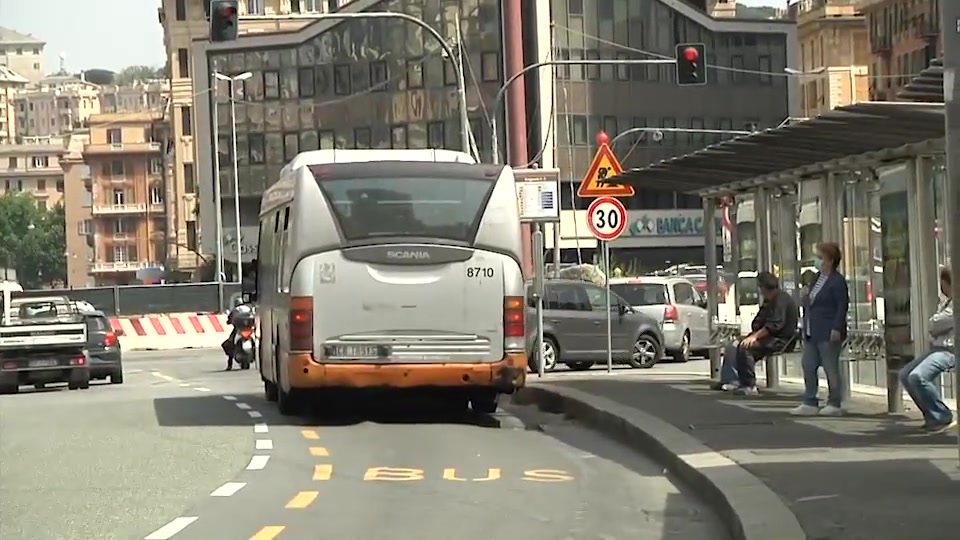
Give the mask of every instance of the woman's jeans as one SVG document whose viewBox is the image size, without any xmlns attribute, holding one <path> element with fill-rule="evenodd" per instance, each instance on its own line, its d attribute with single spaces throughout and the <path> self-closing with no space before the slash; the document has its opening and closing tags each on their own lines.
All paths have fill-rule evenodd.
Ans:
<svg viewBox="0 0 960 540">
<path fill-rule="evenodd" d="M 842 343 L 836 343 L 828 341 L 813 341 L 807 340 L 804 344 L 801 363 L 805 389 L 803 397 L 803 404 L 819 407 L 819 401 L 817 396 L 819 388 L 819 368 L 823 368 L 826 376 L 828 387 L 828 397 L 827 404 L 839 408 L 841 405 L 843 393 L 843 381 L 840 371 L 840 355 L 842 348 Z"/>
<path fill-rule="evenodd" d="M 953 415 L 949 407 L 942 401 L 935 383 L 940 374 L 956 367 L 956 358 L 954 354 L 945 350 L 933 350 L 922 356 L 915 359 L 902 368 L 898 375 L 902 384 L 923 414 L 926 424 L 932 426 L 947 425 L 953 421 Z"/>
</svg>

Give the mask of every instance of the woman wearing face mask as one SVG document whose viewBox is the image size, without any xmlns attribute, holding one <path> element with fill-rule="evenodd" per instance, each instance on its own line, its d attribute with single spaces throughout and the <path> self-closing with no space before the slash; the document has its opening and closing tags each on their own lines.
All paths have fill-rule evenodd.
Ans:
<svg viewBox="0 0 960 540">
<path fill-rule="evenodd" d="M 902 384 L 923 414 L 924 420 L 923 429 L 931 433 L 944 432 L 956 427 L 957 423 L 950 408 L 942 401 L 935 383 L 940 374 L 956 367 L 956 358 L 954 352 L 954 329 L 952 299 L 952 277 L 949 268 L 941 268 L 939 276 L 941 291 L 945 298 L 940 304 L 936 312 L 930 319 L 930 351 L 907 364 L 899 373 L 899 378 Z"/>
<path fill-rule="evenodd" d="M 801 298 L 803 309 L 803 325 L 802 332 L 804 344 L 801 362 L 805 388 L 802 404 L 791 411 L 795 416 L 839 416 L 843 414 L 841 407 L 843 391 L 839 360 L 843 342 L 846 338 L 849 295 L 845 277 L 837 271 L 842 257 L 839 246 L 835 243 L 823 243 L 818 246 L 816 266 L 820 267 L 812 285 L 805 289 Z M 822 366 L 829 386 L 827 405 L 821 409 L 817 395 L 819 387 L 819 370 Z"/>
</svg>

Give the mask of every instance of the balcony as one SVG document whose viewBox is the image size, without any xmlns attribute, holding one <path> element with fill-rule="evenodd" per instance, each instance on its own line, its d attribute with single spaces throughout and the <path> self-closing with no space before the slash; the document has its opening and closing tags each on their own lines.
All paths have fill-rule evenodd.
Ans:
<svg viewBox="0 0 960 540">
<path fill-rule="evenodd" d="M 918 38 L 930 40 L 937 39 L 940 34 L 940 25 L 935 21 L 929 21 L 925 19 L 919 19 L 914 24 L 914 35 Z"/>
<path fill-rule="evenodd" d="M 131 233 L 108 233 L 103 235 L 104 239 L 108 242 L 113 243 L 128 243 L 135 242 L 137 238 L 135 234 Z"/>
<path fill-rule="evenodd" d="M 147 211 L 147 204 L 122 204 L 108 205 L 94 204 L 92 207 L 92 213 L 94 216 L 105 215 L 139 214 Z"/>
<path fill-rule="evenodd" d="M 161 143 L 157 142 L 132 142 L 128 143 L 86 144 L 82 153 L 86 155 L 106 155 L 132 153 L 156 153 L 161 151 Z"/>
<path fill-rule="evenodd" d="M 92 266 L 92 272 L 99 273 L 134 272 L 138 270 L 152 267 L 161 266 L 157 263 L 153 263 L 142 261 L 117 261 L 113 262 L 95 262 Z"/>
<path fill-rule="evenodd" d="M 886 54 L 891 52 L 893 47 L 893 40 L 891 36 L 887 35 L 874 35 L 870 39 L 871 50 L 873 54 Z"/>
</svg>

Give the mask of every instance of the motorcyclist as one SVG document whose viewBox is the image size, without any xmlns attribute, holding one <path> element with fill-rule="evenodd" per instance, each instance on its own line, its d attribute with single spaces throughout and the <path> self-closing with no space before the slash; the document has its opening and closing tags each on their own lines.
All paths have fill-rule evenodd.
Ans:
<svg viewBox="0 0 960 540">
<path fill-rule="evenodd" d="M 254 310 L 252 306 L 244 302 L 242 297 L 238 296 L 233 301 L 234 305 L 227 317 L 227 324 L 232 326 L 231 332 L 228 338 L 223 342 L 222 347 L 227 357 L 227 362 L 226 371 L 232 370 L 236 345 L 235 341 L 239 331 L 244 328 L 251 328 L 254 324 Z"/>
</svg>

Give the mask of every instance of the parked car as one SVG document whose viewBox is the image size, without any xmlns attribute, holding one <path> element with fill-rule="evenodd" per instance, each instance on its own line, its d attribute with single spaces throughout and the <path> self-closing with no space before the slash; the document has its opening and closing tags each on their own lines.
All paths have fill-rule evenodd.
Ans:
<svg viewBox="0 0 960 540">
<path fill-rule="evenodd" d="M 662 330 L 664 347 L 667 353 L 675 360 L 685 362 L 689 359 L 693 351 L 701 352 L 710 346 L 709 316 L 705 297 L 698 292 L 691 281 L 682 277 L 660 276 L 650 276 L 639 278 L 614 278 L 610 280 L 611 289 L 628 302 L 633 309 L 656 320 Z"/>
<path fill-rule="evenodd" d="M 544 371 L 552 371 L 561 363 L 575 370 L 585 370 L 599 362 L 605 362 L 607 357 L 607 307 L 605 288 L 584 281 L 559 279 L 546 281 L 545 287 L 543 321 L 544 325 L 544 342 L 543 347 Z M 647 315 L 636 311 L 623 298 L 611 293 L 612 358 L 614 362 L 638 368 L 650 368 L 658 362 L 663 352 L 663 336 L 658 322 Z M 536 303 L 529 283 L 527 289 L 527 321 L 530 367 L 534 371 L 538 370 L 536 323 Z"/>
<path fill-rule="evenodd" d="M 103 312 L 95 310 L 82 311 L 87 330 L 87 347 L 89 355 L 90 378 L 107 380 L 108 376 L 111 384 L 123 384 L 122 351 L 118 337 L 124 334 L 121 330 L 114 330 L 109 320 Z"/>
</svg>

